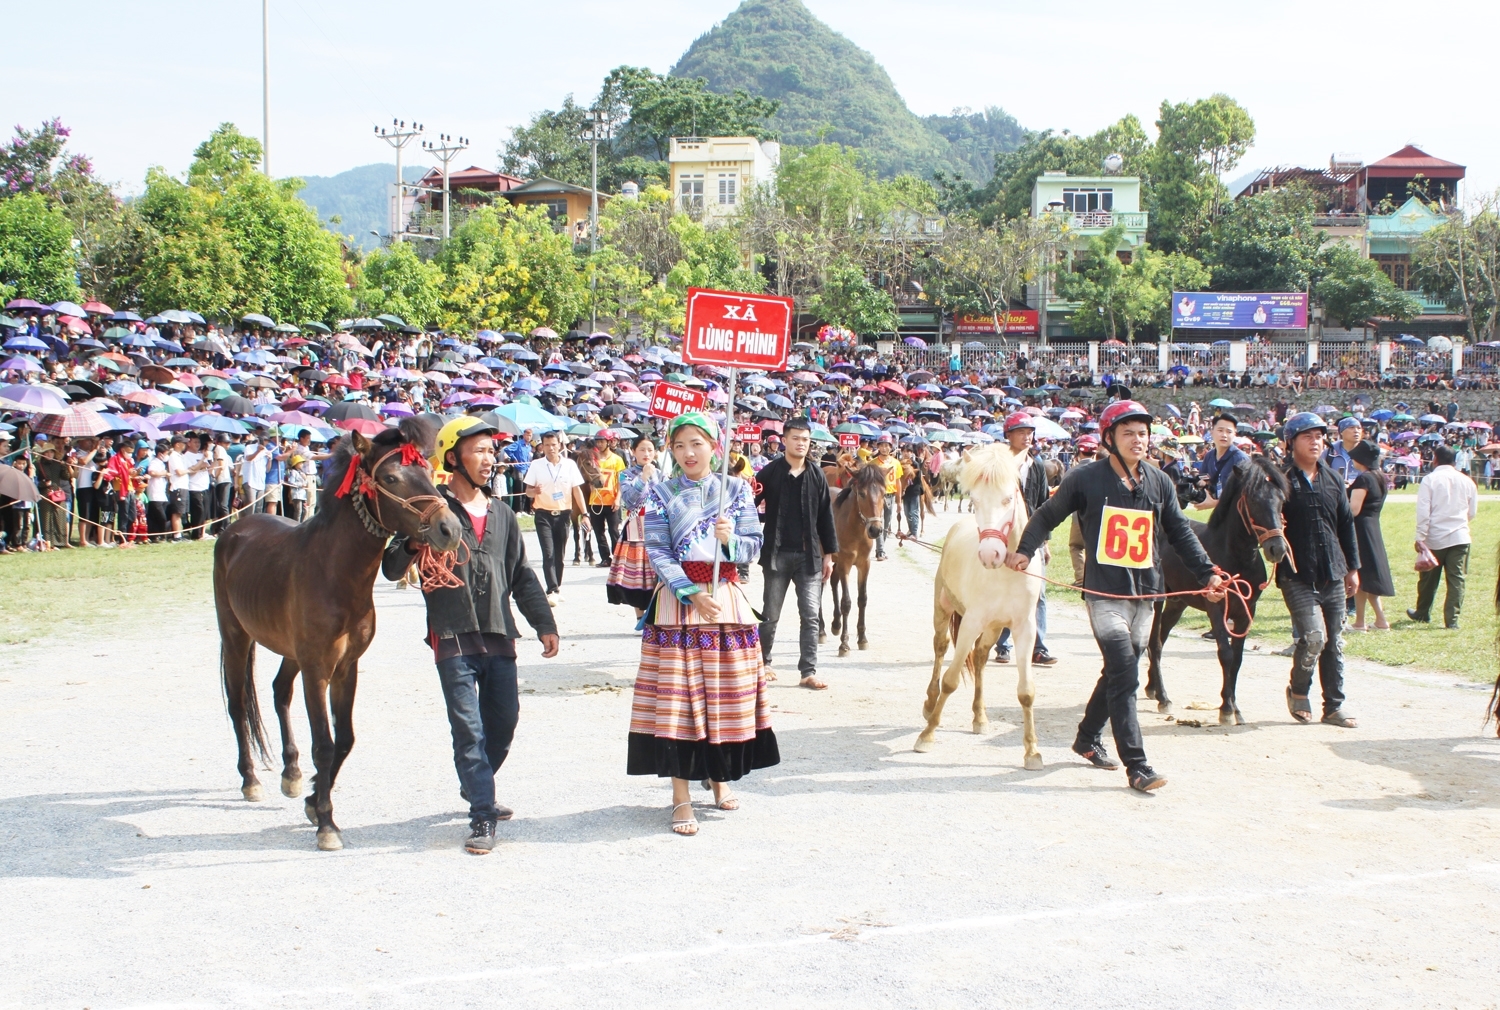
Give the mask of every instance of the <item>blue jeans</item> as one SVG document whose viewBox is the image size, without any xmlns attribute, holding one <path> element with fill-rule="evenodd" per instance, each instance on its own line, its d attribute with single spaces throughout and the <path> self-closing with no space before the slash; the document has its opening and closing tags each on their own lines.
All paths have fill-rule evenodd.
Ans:
<svg viewBox="0 0 1500 1010">
<path fill-rule="evenodd" d="M 1047 627 L 1046 587 L 1044 583 L 1037 605 L 1036 614 L 1037 635 L 1035 641 L 1034 652 L 1038 653 L 1046 651 L 1045 639 Z M 1002 651 L 1010 648 L 1011 633 L 1009 628 L 1005 628 L 996 643 L 996 656 L 998 657 Z"/>
<path fill-rule="evenodd" d="M 1139 661 L 1147 646 L 1154 616 L 1152 600 L 1116 600 L 1085 597 L 1092 630 L 1103 659 L 1103 669 L 1089 700 L 1077 731 L 1075 744 L 1084 747 L 1100 740 L 1106 721 L 1111 725 L 1118 756 L 1128 773 L 1146 765 L 1146 757 L 1136 711 L 1136 695 L 1139 685 Z"/>
<path fill-rule="evenodd" d="M 507 757 L 518 721 L 519 709 L 516 662 L 514 658 L 485 654 L 456 656 L 437 663 L 452 733 L 455 766 L 461 786 L 470 803 L 471 822 L 496 817 L 494 776 Z"/>
</svg>

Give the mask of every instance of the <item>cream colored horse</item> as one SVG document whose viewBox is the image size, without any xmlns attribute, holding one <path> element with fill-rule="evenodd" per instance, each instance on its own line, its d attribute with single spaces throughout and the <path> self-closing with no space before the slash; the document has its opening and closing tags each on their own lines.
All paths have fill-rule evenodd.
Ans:
<svg viewBox="0 0 1500 1010">
<path fill-rule="evenodd" d="M 983 671 L 989 653 L 1004 628 L 1011 628 L 1018 678 L 1017 696 L 1023 709 L 1025 768 L 1035 770 L 1042 768 L 1032 708 L 1035 694 L 1030 669 L 1036 634 L 1035 617 L 1042 581 L 1004 566 L 1007 554 L 1018 546 L 1028 518 L 1014 459 L 1007 446 L 1000 443 L 973 451 L 964 463 L 960 483 L 972 503 L 974 517 L 961 517 L 947 534 L 936 578 L 934 602 L 934 666 L 923 715 L 928 722 L 913 748 L 920 753 L 931 749 L 946 699 L 957 687 L 964 670 L 972 671 L 974 681 L 973 732 L 982 733 L 988 724 L 983 701 Z M 943 664 L 951 637 L 956 653 L 943 674 Z"/>
</svg>

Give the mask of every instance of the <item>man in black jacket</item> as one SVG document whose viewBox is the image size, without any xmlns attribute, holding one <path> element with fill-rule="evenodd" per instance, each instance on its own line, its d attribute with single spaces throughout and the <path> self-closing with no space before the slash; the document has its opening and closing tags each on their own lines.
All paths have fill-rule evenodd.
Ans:
<svg viewBox="0 0 1500 1010">
<path fill-rule="evenodd" d="M 1321 416 L 1301 411 L 1289 417 L 1282 433 L 1292 462 L 1285 472 L 1292 488 L 1284 507 L 1284 530 L 1291 552 L 1277 567 L 1276 579 L 1291 616 L 1295 642 L 1291 681 L 1286 691 L 1289 710 L 1296 722 L 1311 721 L 1310 688 L 1315 667 L 1320 679 L 1324 723 L 1354 729 L 1356 719 L 1344 711 L 1342 630 L 1346 614 L 1346 597 L 1352 597 L 1359 588 L 1358 571 L 1360 564 L 1353 514 L 1347 501 L 1344 479 L 1322 460 L 1327 427 Z"/>
<path fill-rule="evenodd" d="M 775 676 L 769 668 L 776 631 L 788 586 L 796 584 L 800 630 L 799 674 L 801 686 L 819 691 L 828 686 L 816 676 L 819 602 L 823 583 L 832 572 L 833 558 L 838 549 L 829 488 L 821 468 L 809 460 L 811 428 L 807 417 L 794 417 L 785 423 L 783 437 L 785 453 L 762 468 L 757 478 L 761 488 L 756 497 L 757 504 L 764 503 L 764 537 L 760 560 L 764 570 L 765 588 L 759 633 L 768 679 Z"/>
<path fill-rule="evenodd" d="M 1007 557 L 1006 564 L 1017 571 L 1027 570 L 1032 555 L 1044 545 L 1048 533 L 1072 514 L 1078 517 L 1087 549 L 1083 593 L 1096 642 L 1103 656 L 1103 671 L 1079 724 L 1073 750 L 1098 768 L 1117 768 L 1101 741 L 1105 721 L 1110 723 L 1130 787 L 1148 793 L 1166 783 L 1147 763 L 1134 698 L 1139 685 L 1139 660 L 1147 645 L 1153 621 L 1154 599 L 1144 598 L 1164 591 L 1159 542 L 1164 534 L 1186 566 L 1210 592 L 1208 600 L 1222 600 L 1221 579 L 1180 508 L 1173 483 L 1158 469 L 1144 463 L 1148 451 L 1152 414 L 1135 401 L 1125 400 L 1110 404 L 1100 415 L 1100 438 L 1106 457 L 1070 470 L 1054 495 L 1030 518 L 1018 549 Z"/>
<path fill-rule="evenodd" d="M 438 437 L 433 466 L 449 471 L 451 479 L 439 489 L 462 526 L 462 544 L 452 573 L 463 583 L 458 586 L 424 586 L 429 644 L 433 651 L 448 713 L 461 792 L 470 805 L 471 833 L 464 847 L 473 854 L 485 854 L 494 848 L 497 821 L 510 819 L 512 810 L 496 804 L 494 776 L 508 755 L 519 713 L 515 639 L 520 636 L 509 606 L 511 595 L 543 643 L 545 659 L 558 654 L 559 640 L 552 612 L 535 573 L 527 563 L 521 534 L 512 510 L 499 498 L 491 498 L 489 484 L 495 465 L 495 428 L 477 417 L 467 416 L 447 422 Z M 405 537 L 395 537 L 386 550 L 382 568 L 387 579 L 394 581 L 406 574 L 416 550 Z"/>
</svg>

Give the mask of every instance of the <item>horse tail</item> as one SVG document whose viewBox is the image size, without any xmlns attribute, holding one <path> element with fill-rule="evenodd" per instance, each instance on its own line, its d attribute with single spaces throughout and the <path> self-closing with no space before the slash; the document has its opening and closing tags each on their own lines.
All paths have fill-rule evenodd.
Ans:
<svg viewBox="0 0 1500 1010">
<path fill-rule="evenodd" d="M 251 741 L 262 762 L 270 763 L 270 748 L 262 716 L 259 707 L 254 675 L 256 646 L 252 639 L 248 646 L 241 675 L 237 678 L 232 674 L 227 649 L 221 646 L 221 679 L 227 706 L 233 718 L 234 701 L 238 701 L 248 725 Z"/>
</svg>

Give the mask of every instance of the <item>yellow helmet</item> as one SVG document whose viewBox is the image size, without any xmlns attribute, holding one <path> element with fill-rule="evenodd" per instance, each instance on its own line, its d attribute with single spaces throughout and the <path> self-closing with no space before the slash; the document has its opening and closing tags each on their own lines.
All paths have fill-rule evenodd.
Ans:
<svg viewBox="0 0 1500 1010">
<path fill-rule="evenodd" d="M 483 434 L 496 435 L 500 432 L 495 426 L 479 417 L 472 415 L 465 415 L 446 422 L 441 429 L 436 439 L 433 455 L 428 458 L 436 474 L 447 473 L 443 463 L 447 453 L 455 448 L 459 441 L 465 438 Z"/>
</svg>

